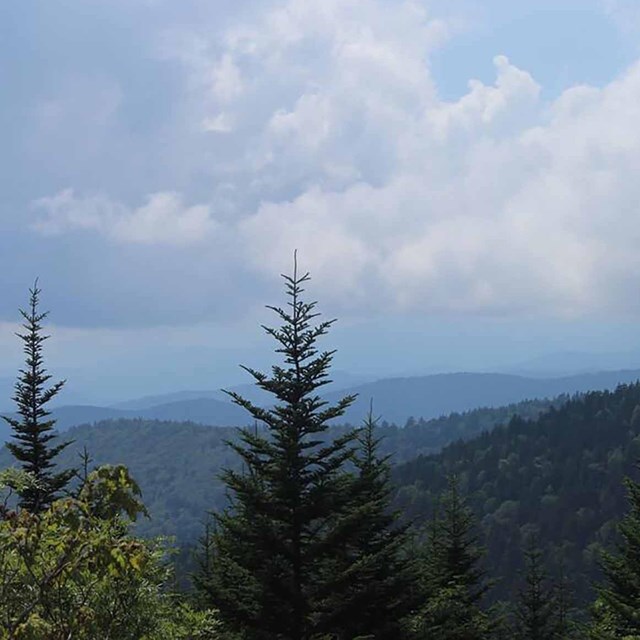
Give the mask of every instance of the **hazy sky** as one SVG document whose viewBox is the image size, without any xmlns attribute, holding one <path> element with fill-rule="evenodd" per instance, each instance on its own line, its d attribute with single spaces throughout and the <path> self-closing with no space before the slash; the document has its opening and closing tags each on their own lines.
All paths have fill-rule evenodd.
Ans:
<svg viewBox="0 0 640 640">
<path fill-rule="evenodd" d="M 0 376 L 11 376 L 20 356 L 12 325 L 30 283 L 39 274 L 54 325 L 48 354 L 54 372 L 70 377 L 69 397 L 95 401 L 173 389 L 214 386 L 243 379 L 235 364 L 268 364 L 270 345 L 257 326 L 271 320 L 262 305 L 281 301 L 279 273 L 290 268 L 294 248 L 313 277 L 309 290 L 324 312 L 341 320 L 325 346 L 339 348 L 339 368 L 375 374 L 505 366 L 559 350 L 640 352 L 640 4 L 635 0 L 281 0 L 25 0 L 0 6 L 0 109 L 2 194 L 0 200 Z"/>
</svg>

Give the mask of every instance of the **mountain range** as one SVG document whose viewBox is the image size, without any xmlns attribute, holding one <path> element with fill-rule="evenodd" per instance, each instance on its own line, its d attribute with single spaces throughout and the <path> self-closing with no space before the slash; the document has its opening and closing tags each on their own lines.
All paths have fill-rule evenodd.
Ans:
<svg viewBox="0 0 640 640">
<path fill-rule="evenodd" d="M 348 387 L 328 385 L 325 400 L 332 402 L 347 394 L 354 394 L 358 397 L 340 421 L 358 425 L 367 413 L 372 401 L 375 415 L 387 422 L 402 425 L 411 417 L 428 419 L 456 412 L 462 412 L 481 407 L 499 407 L 528 399 L 547 398 L 599 389 L 614 389 L 618 384 L 634 382 L 640 378 L 640 370 L 621 370 L 548 378 L 539 378 L 497 373 L 455 373 L 377 380 Z M 175 421 L 184 421 L 213 426 L 240 426 L 252 422 L 247 413 L 232 403 L 222 391 L 184 391 L 176 393 L 147 397 L 108 407 L 76 405 L 60 406 L 53 409 L 58 428 L 64 430 L 72 426 L 114 419 L 136 419 Z M 254 385 L 242 385 L 231 389 L 264 406 L 268 406 L 268 397 Z M 10 432 L 7 424 L 1 424 L 0 429 L 0 442 L 5 441 Z"/>
</svg>

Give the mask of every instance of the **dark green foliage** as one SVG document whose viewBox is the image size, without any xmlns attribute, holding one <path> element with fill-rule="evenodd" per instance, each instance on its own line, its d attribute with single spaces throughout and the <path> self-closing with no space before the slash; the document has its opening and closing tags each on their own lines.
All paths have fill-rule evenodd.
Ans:
<svg viewBox="0 0 640 640">
<path fill-rule="evenodd" d="M 171 422 L 143 419 L 116 419 L 71 428 L 67 435 L 75 443 L 63 450 L 57 459 L 61 468 L 69 468 L 77 463 L 79 453 L 86 447 L 98 464 L 121 462 L 131 469 L 143 489 L 145 500 L 152 518 L 140 521 L 136 526 L 140 534 L 145 536 L 164 535 L 176 536 L 180 544 L 193 545 L 202 531 L 203 514 L 209 509 L 222 510 L 226 504 L 225 489 L 217 475 L 222 468 L 239 466 L 239 459 L 224 441 L 236 438 L 236 429 L 228 427 L 209 427 L 188 422 Z M 533 417 L 549 406 L 548 401 L 528 401 L 511 406 L 493 409 L 481 409 L 431 420 L 411 420 L 403 427 L 381 423 L 375 427 L 380 440 L 379 449 L 381 455 L 392 455 L 393 464 L 405 462 L 419 455 L 439 451 L 442 445 L 462 437 L 469 438 L 516 414 Z M 320 438 L 329 442 L 354 428 L 349 426 L 332 425 Z M 0 470 L 12 463 L 6 450 L 0 448 Z"/>
<path fill-rule="evenodd" d="M 510 599 L 520 564 L 520 551 L 527 533 L 535 527 L 549 555 L 550 566 L 558 566 L 562 559 L 575 590 L 577 604 L 581 606 L 591 599 L 591 584 L 599 575 L 598 559 L 602 548 L 612 544 L 615 536 L 615 522 L 626 509 L 622 478 L 631 471 L 640 454 L 640 422 L 636 408 L 640 405 L 640 384 L 622 385 L 612 392 L 595 392 L 574 398 L 558 409 L 553 408 L 533 422 L 514 417 L 507 426 L 497 428 L 471 441 L 454 443 L 437 455 L 421 457 L 394 468 L 393 480 L 399 487 L 394 504 L 410 519 L 428 523 L 441 490 L 445 489 L 447 475 L 456 474 L 481 525 L 484 543 L 487 550 L 486 565 L 494 576 L 502 578 L 492 590 L 491 598 Z"/>
<path fill-rule="evenodd" d="M 340 587 L 326 599 L 324 607 L 334 629 L 340 630 L 340 637 L 347 639 L 370 636 L 378 640 L 396 640 L 404 637 L 406 616 L 417 604 L 417 576 L 414 565 L 407 553 L 407 527 L 398 525 L 399 514 L 390 510 L 390 502 L 393 491 L 390 482 L 389 456 L 379 454 L 381 439 L 375 435 L 376 424 L 370 412 L 363 427 L 358 433 L 358 450 L 354 458 L 356 473 L 350 491 L 350 503 L 343 517 L 345 540 L 326 568 L 347 590 L 346 595 Z"/>
<path fill-rule="evenodd" d="M 482 606 L 483 597 L 488 589 L 480 563 L 483 553 L 479 543 L 475 519 L 460 492 L 458 480 L 453 476 L 449 481 L 449 486 L 442 498 L 440 507 L 434 514 L 427 533 L 425 547 L 422 552 L 422 578 L 424 602 L 414 620 L 416 638 L 434 640 L 478 640 L 489 637 L 491 626 L 489 616 Z"/>
<path fill-rule="evenodd" d="M 581 624 L 575 619 L 581 612 L 575 608 L 574 594 L 572 581 L 570 577 L 566 572 L 564 561 L 561 560 L 557 573 L 554 586 L 555 590 L 557 624 L 557 634 L 558 640 L 569 640 L 581 638 Z"/>
<path fill-rule="evenodd" d="M 194 544 L 201 532 L 207 508 L 222 509 L 226 502 L 224 485 L 216 478 L 223 467 L 239 467 L 239 459 L 224 441 L 235 437 L 235 428 L 213 428 L 191 423 L 178 423 L 140 420 L 107 421 L 73 428 L 66 434 L 75 441 L 61 453 L 58 459 L 63 468 L 77 464 L 84 447 L 89 451 L 96 465 L 117 463 L 126 465 L 139 482 L 151 519 L 140 519 L 135 525 L 136 533 L 146 537 L 175 536 L 179 544 Z M 11 464 L 11 456 L 6 449 L 0 452 L 0 469 Z"/>
<path fill-rule="evenodd" d="M 562 627 L 566 624 L 561 618 L 561 610 L 555 587 L 550 580 L 543 563 L 542 552 L 537 544 L 537 540 L 532 537 L 524 551 L 525 568 L 521 586 L 518 591 L 515 607 L 515 637 L 519 640 L 562 640 Z"/>
<path fill-rule="evenodd" d="M 458 412 L 432 419 L 410 418 L 404 426 L 389 425 L 383 421 L 378 429 L 384 434 L 383 448 L 386 453 L 393 452 L 395 465 L 420 456 L 439 452 L 442 448 L 454 442 L 475 438 L 499 425 L 507 424 L 515 415 L 527 420 L 534 420 L 551 407 L 560 408 L 570 398 L 564 394 L 551 400 L 547 399 L 528 400 L 500 407 L 484 407 L 464 412 Z"/>
<path fill-rule="evenodd" d="M 33 513 L 37 513 L 47 508 L 65 487 L 74 474 L 73 470 L 56 473 L 54 460 L 63 449 L 68 446 L 69 442 L 53 445 L 55 420 L 50 417 L 51 413 L 47 409 L 47 405 L 58 393 L 64 384 L 63 380 L 50 386 L 46 386 L 51 377 L 44 368 L 43 344 L 49 336 L 42 335 L 42 323 L 49 313 L 38 311 L 40 289 L 36 283 L 30 291 L 30 301 L 28 311 L 20 310 L 23 321 L 24 333 L 18 334 L 23 343 L 23 349 L 25 356 L 25 368 L 20 370 L 13 399 L 17 406 L 17 417 L 3 417 L 12 429 L 12 441 L 7 443 L 7 447 L 25 471 L 31 474 L 36 483 L 20 491 L 20 506 Z"/>
<path fill-rule="evenodd" d="M 618 526 L 620 539 L 616 553 L 605 553 L 602 560 L 605 582 L 599 589 L 598 600 L 594 609 L 594 630 L 600 629 L 600 637 L 625 638 L 640 638 L 640 485 L 627 478 L 625 482 L 628 492 L 629 510 Z"/>
<path fill-rule="evenodd" d="M 342 516 L 350 505 L 350 490 L 354 478 L 343 469 L 352 455 L 353 433 L 349 432 L 333 441 L 322 441 L 329 421 L 341 416 L 354 397 L 347 397 L 330 407 L 318 397 L 318 389 L 327 383 L 332 352 L 317 352 L 316 341 L 328 331 L 332 321 L 315 324 L 315 303 L 304 302 L 301 297 L 308 274 L 299 278 L 294 269 L 294 277 L 284 276 L 289 300 L 288 309 L 271 307 L 282 323 L 278 329 L 264 328 L 278 343 L 276 352 L 282 355 L 285 364 L 273 366 L 271 376 L 248 368 L 257 385 L 274 396 L 276 404 L 272 409 L 261 408 L 235 393 L 230 394 L 234 402 L 246 409 L 256 421 L 266 426 L 266 430 L 247 428 L 240 430 L 239 439 L 230 444 L 242 461 L 242 469 L 225 471 L 223 478 L 230 494 L 231 508 L 216 517 L 216 528 L 207 561 L 208 565 L 198 577 L 197 584 L 231 630 L 245 633 L 246 638 L 300 640 L 335 631 L 323 605 L 330 596 L 348 594 L 348 584 L 327 570 L 341 547 L 351 541 Z"/>
</svg>

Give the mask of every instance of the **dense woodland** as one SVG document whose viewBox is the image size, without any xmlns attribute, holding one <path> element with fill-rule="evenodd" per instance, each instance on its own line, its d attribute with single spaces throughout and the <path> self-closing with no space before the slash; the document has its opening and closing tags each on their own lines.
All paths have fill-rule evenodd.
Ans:
<svg viewBox="0 0 640 640">
<path fill-rule="evenodd" d="M 0 482 L 6 500 L 0 505 L 0 637 L 14 639 L 112 638 L 116 639 L 205 638 L 222 640 L 499 639 L 640 638 L 640 486 L 631 479 L 640 450 L 640 384 L 619 386 L 618 390 L 471 412 L 429 421 L 413 420 L 403 427 L 378 423 L 372 410 L 358 426 L 330 427 L 355 400 L 350 395 L 328 404 L 318 393 L 329 380 L 333 352 L 318 350 L 333 322 L 322 321 L 303 293 L 309 275 L 285 277 L 286 305 L 272 308 L 279 325 L 265 330 L 276 342 L 277 361 L 269 373 L 247 369 L 258 387 L 274 398 L 266 409 L 233 392 L 230 399 L 247 412 L 249 427 L 235 430 L 148 421 L 82 426 L 58 437 L 47 404 L 63 391 L 63 384 L 52 382 L 44 364 L 44 319 L 36 285 L 23 315 L 25 364 L 15 385 L 16 414 L 5 418 L 12 429 Z"/>
<path fill-rule="evenodd" d="M 164 422 L 152 420 L 114 420 L 72 428 L 63 435 L 72 443 L 59 454 L 58 463 L 63 469 L 78 465 L 79 457 L 85 449 L 90 452 L 95 465 L 114 463 L 124 464 L 130 470 L 141 488 L 150 517 L 137 521 L 136 531 L 146 537 L 161 535 L 174 537 L 181 546 L 193 545 L 202 534 L 204 515 L 207 511 L 222 509 L 226 503 L 225 489 L 219 475 L 221 469 L 239 465 L 239 459 L 226 442 L 237 438 L 237 428 L 211 427 L 192 423 Z M 533 418 L 551 405 L 550 400 L 529 401 L 494 409 L 481 409 L 431 420 L 411 419 L 402 427 L 381 423 L 376 429 L 381 439 L 380 450 L 383 455 L 392 455 L 390 461 L 395 465 L 414 458 L 418 455 L 438 452 L 446 445 L 461 438 L 468 439 L 510 419 L 514 414 Z M 324 437 L 329 440 L 353 428 L 353 426 L 331 426 Z M 5 449 L 0 452 L 0 469 L 12 465 L 12 455 Z M 559 407 L 567 398 L 561 397 L 552 402 Z"/>
<path fill-rule="evenodd" d="M 493 575 L 502 579 L 494 593 L 507 597 L 517 579 L 522 564 L 521 549 L 529 535 L 535 534 L 544 543 L 549 565 L 557 572 L 564 566 L 581 602 L 591 597 L 590 584 L 599 577 L 600 550 L 612 547 L 616 538 L 616 523 L 626 506 L 625 476 L 640 477 L 635 468 L 640 455 L 640 384 L 620 386 L 615 392 L 594 392 L 569 400 L 560 409 L 552 408 L 533 422 L 516 416 L 508 423 L 467 442 L 454 442 L 436 456 L 422 456 L 394 468 L 394 480 L 398 488 L 395 503 L 405 517 L 417 523 L 427 522 L 450 476 L 455 474 L 478 520 L 487 552 L 486 563 Z"/>
</svg>

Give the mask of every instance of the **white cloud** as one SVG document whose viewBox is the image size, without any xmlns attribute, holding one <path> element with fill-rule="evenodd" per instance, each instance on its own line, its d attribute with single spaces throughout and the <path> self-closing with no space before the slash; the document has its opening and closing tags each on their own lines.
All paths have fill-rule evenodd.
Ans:
<svg viewBox="0 0 640 640">
<path fill-rule="evenodd" d="M 238 67 L 229 54 L 225 54 L 222 58 L 211 70 L 211 89 L 213 98 L 218 101 L 223 102 L 231 102 L 236 99 L 242 94 L 243 84 Z"/>
<path fill-rule="evenodd" d="M 640 162 L 640 65 L 636 65 L 605 87 L 570 87 L 552 103 L 543 102 L 539 82 L 500 54 L 495 57 L 496 80 L 492 84 L 471 79 L 467 93 L 452 103 L 440 98 L 429 68 L 430 57 L 453 32 L 448 25 L 428 14 L 428 2 L 379 0 L 290 0 L 263 3 L 242 20 L 208 39 L 203 33 L 184 38 L 183 46 L 167 54 L 179 58 L 189 79 L 188 116 L 201 137 L 193 147 L 205 161 L 198 169 L 210 179 L 210 204 L 186 207 L 176 193 L 155 193 L 142 208 L 125 207 L 102 197 L 78 198 L 69 190 L 37 203 L 46 213 L 36 226 L 41 232 L 60 233 L 70 229 L 94 230 L 120 242 L 192 243 L 218 232 L 229 239 L 231 262 L 216 265 L 231 272 L 242 264 L 259 276 L 276 275 L 288 266 L 293 249 L 299 249 L 303 265 L 312 271 L 320 295 L 347 309 L 386 309 L 572 315 L 601 311 L 640 311 L 632 276 L 640 267 L 638 212 L 640 186 L 634 171 Z M 193 148 L 178 146 L 176 151 L 189 156 Z"/>
<path fill-rule="evenodd" d="M 266 125 L 266 146 L 281 153 L 272 162 L 309 167 L 290 200 L 264 202 L 240 224 L 241 237 L 256 267 L 277 272 L 286 264 L 292 248 L 296 246 L 323 288 L 323 294 L 347 306 L 498 312 L 538 311 L 563 315 L 634 306 L 615 284 L 629 270 L 637 267 L 635 220 L 629 209 L 640 194 L 630 170 L 640 159 L 639 117 L 633 106 L 640 97 L 640 70 L 636 67 L 604 89 L 571 87 L 551 106 L 541 101 L 539 83 L 500 54 L 495 59 L 497 78 L 493 86 L 471 80 L 468 93 L 451 104 L 438 99 L 428 72 L 429 42 L 417 34 L 430 31 L 418 22 L 398 40 L 392 19 L 379 37 L 360 36 L 357 43 L 327 46 L 328 58 L 318 65 L 322 72 L 312 89 L 301 83 L 299 96 L 290 110 L 278 109 Z M 300 48 L 304 38 L 299 18 L 291 38 Z M 277 59 L 282 73 L 297 62 L 281 54 Z M 351 168 L 338 179 L 325 170 L 333 165 Z M 336 39 L 351 28 L 348 20 L 333 29 Z M 349 126 L 359 126 L 358 137 L 352 138 Z M 309 39 L 315 37 L 318 27 L 309 27 Z M 411 71 L 387 74 L 387 69 Z M 622 163 L 619 153 L 630 154 Z M 361 65 L 360 55 L 371 65 Z"/>
<path fill-rule="evenodd" d="M 233 120 L 227 113 L 220 113 L 215 116 L 205 118 L 202 123 L 202 126 L 205 131 L 216 133 L 230 133 L 233 129 Z"/>
<path fill-rule="evenodd" d="M 202 242 L 214 232 L 217 226 L 211 215 L 210 208 L 205 205 L 185 207 L 180 196 L 171 192 L 152 193 L 144 205 L 132 210 L 101 195 L 82 197 L 77 197 L 72 189 L 66 189 L 53 196 L 43 198 L 33 202 L 36 208 L 44 211 L 44 216 L 35 222 L 33 228 L 44 234 L 58 235 L 73 230 L 96 231 L 115 241 L 124 243 L 184 245 Z"/>
<path fill-rule="evenodd" d="M 505 126 L 504 119 L 515 115 L 521 117 L 531 111 L 526 107 L 538 105 L 540 87 L 528 73 L 510 64 L 506 56 L 500 55 L 493 58 L 497 73 L 495 86 L 488 86 L 477 80 L 470 80 L 469 85 L 469 92 L 458 101 L 452 104 L 443 103 L 429 111 L 429 117 L 439 139 L 445 139 L 457 129 L 465 130 L 474 135 L 489 126 L 498 125 L 504 130 Z M 523 125 L 522 120 L 513 124 Z"/>
</svg>

